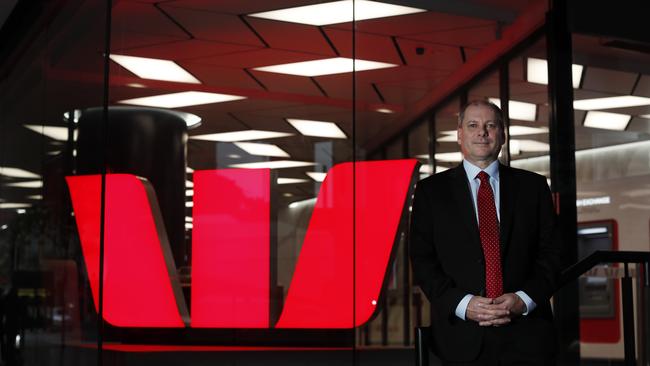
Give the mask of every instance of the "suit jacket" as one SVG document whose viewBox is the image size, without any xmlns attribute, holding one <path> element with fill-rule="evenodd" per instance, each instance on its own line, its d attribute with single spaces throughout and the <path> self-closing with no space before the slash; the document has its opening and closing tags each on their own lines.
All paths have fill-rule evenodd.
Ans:
<svg viewBox="0 0 650 366">
<path fill-rule="evenodd" d="M 485 328 L 470 320 L 462 320 L 455 315 L 455 308 L 466 294 L 485 295 L 484 260 L 477 221 L 469 186 L 464 168 L 462 164 L 457 167 L 419 181 L 415 191 L 410 227 L 410 253 L 415 280 L 431 303 L 432 348 L 445 361 L 469 361 L 475 359 L 480 351 Z M 512 321 L 521 324 L 515 329 L 527 329 L 533 333 L 541 330 L 533 328 L 541 325 L 552 332 L 552 316 L 549 300 L 555 290 L 560 264 L 560 246 L 558 242 L 553 203 L 545 177 L 531 172 L 500 165 L 500 239 L 504 293 L 524 291 L 538 306 L 531 312 Z"/>
</svg>

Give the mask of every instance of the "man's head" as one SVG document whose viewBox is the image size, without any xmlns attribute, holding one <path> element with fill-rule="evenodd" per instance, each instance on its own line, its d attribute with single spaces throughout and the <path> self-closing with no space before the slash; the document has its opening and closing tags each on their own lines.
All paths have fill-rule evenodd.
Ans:
<svg viewBox="0 0 650 366">
<path fill-rule="evenodd" d="M 479 167 L 484 168 L 497 159 L 500 150 L 505 140 L 503 114 L 500 108 L 494 104 L 486 100 L 476 100 L 468 103 L 461 111 L 459 115 L 458 134 L 457 140 L 465 159 L 471 163 Z"/>
</svg>

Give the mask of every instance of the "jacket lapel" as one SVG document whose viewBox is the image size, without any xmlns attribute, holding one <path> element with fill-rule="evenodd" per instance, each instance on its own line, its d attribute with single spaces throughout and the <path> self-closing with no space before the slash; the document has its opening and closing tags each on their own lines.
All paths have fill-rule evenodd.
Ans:
<svg viewBox="0 0 650 366">
<path fill-rule="evenodd" d="M 461 216 L 461 220 L 469 231 L 471 232 L 479 250 L 481 246 L 480 236 L 474 206 L 472 200 L 471 193 L 464 167 L 463 168 L 462 162 L 458 167 L 454 168 L 452 181 L 452 190 L 455 202 L 459 208 L 459 212 Z"/>
<path fill-rule="evenodd" d="M 500 193 L 500 242 L 502 259 L 506 252 L 507 247 L 509 243 L 510 232 L 511 232 L 514 207 L 516 192 L 518 188 L 517 183 L 513 178 L 512 169 L 504 165 L 500 164 L 499 169 L 499 175 L 500 185 L 499 189 Z"/>
</svg>

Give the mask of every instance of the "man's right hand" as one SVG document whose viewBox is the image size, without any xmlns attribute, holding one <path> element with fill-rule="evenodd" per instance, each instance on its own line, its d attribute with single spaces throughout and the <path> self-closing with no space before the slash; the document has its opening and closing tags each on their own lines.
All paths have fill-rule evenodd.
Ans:
<svg viewBox="0 0 650 366">
<path fill-rule="evenodd" d="M 510 316 L 510 312 L 499 305 L 494 303 L 493 299 L 479 296 L 473 296 L 469 302 L 465 314 L 466 318 L 477 322 L 482 326 L 494 326 L 503 325 L 509 323 L 511 319 Z"/>
</svg>

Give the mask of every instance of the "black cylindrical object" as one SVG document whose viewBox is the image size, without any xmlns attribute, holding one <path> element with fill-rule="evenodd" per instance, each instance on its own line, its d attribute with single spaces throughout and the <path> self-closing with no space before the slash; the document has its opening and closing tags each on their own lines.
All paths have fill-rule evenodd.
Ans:
<svg viewBox="0 0 650 366">
<path fill-rule="evenodd" d="M 169 110 L 141 107 L 117 107 L 111 106 L 108 111 L 107 131 L 103 131 L 102 120 L 102 108 L 91 108 L 83 111 L 78 122 L 77 161 L 77 174 L 100 174 L 104 158 L 104 141 L 106 141 L 106 172 L 111 173 L 127 173 L 146 178 L 154 187 L 161 211 L 166 231 L 177 268 L 187 264 L 185 239 L 184 234 L 187 126 L 184 113 Z"/>
</svg>

